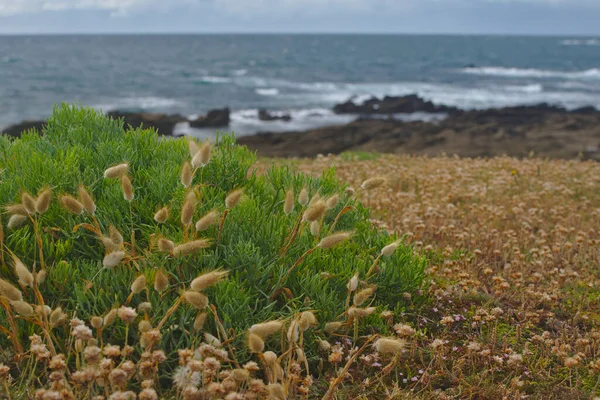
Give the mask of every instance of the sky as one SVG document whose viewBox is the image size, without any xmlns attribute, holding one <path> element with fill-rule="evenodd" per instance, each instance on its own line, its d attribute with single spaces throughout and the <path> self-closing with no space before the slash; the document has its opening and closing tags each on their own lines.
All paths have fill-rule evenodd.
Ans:
<svg viewBox="0 0 600 400">
<path fill-rule="evenodd" d="M 57 33 L 310 33 L 416 33 L 566 35 L 600 36 L 600 0 L 0 0 L 0 34 Z"/>
</svg>

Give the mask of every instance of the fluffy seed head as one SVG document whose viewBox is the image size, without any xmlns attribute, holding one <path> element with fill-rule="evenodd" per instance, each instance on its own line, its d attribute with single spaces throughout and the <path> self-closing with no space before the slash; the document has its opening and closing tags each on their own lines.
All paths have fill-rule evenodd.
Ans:
<svg viewBox="0 0 600 400">
<path fill-rule="evenodd" d="M 265 337 L 278 332 L 283 328 L 283 322 L 279 320 L 272 320 L 274 321 L 269 321 L 258 324 L 252 325 L 249 330 L 250 332 L 264 338 Z"/>
<path fill-rule="evenodd" d="M 49 207 L 52 197 L 52 192 L 50 188 L 46 188 L 48 189 L 43 190 L 38 196 L 35 202 L 35 211 L 41 214 L 47 211 Z"/>
<path fill-rule="evenodd" d="M 328 322 L 330 323 L 326 323 L 324 329 L 325 332 L 331 334 L 342 327 L 343 323 L 341 322 Z"/>
<path fill-rule="evenodd" d="M 55 327 L 63 323 L 67 319 L 67 315 L 66 314 L 62 312 L 62 307 L 58 307 L 52 311 L 49 318 L 50 326 Z"/>
<path fill-rule="evenodd" d="M 171 253 L 174 249 L 175 247 L 174 242 L 171 241 L 165 238 L 160 238 L 158 242 L 158 247 L 160 251 L 165 252 Z"/>
<path fill-rule="evenodd" d="M 301 313 L 299 321 L 299 326 L 302 331 L 306 331 L 309 327 L 316 325 L 318 323 L 316 318 L 313 313 L 309 311 L 306 311 Z"/>
<path fill-rule="evenodd" d="M 98 329 L 102 327 L 104 322 L 102 317 L 97 316 L 93 316 L 90 320 L 90 324 L 93 328 Z"/>
<path fill-rule="evenodd" d="M 305 212 L 303 216 L 303 220 L 311 222 L 317 220 L 322 217 L 327 209 L 325 202 L 319 200 L 309 207 Z"/>
<path fill-rule="evenodd" d="M 122 306 L 117 310 L 117 314 L 119 318 L 127 324 L 129 324 L 133 322 L 133 320 L 137 317 L 137 313 L 134 308 L 123 306 Z"/>
<path fill-rule="evenodd" d="M 120 177 L 128 172 L 129 167 L 128 163 L 123 163 L 107 168 L 104 172 L 104 178 L 113 179 L 119 178 Z"/>
<path fill-rule="evenodd" d="M 321 199 L 321 196 L 317 190 L 317 193 L 314 194 L 308 203 L 309 208 L 311 206 Z"/>
<path fill-rule="evenodd" d="M 202 310 L 208 306 L 208 297 L 201 293 L 189 290 L 191 291 L 186 291 L 183 295 L 186 302 L 191 305 L 198 310 Z"/>
<path fill-rule="evenodd" d="M 389 338 L 385 337 L 383 338 L 379 338 L 373 345 L 377 352 L 381 354 L 397 354 L 401 352 L 405 348 L 406 344 L 405 340 L 397 338 Z"/>
<path fill-rule="evenodd" d="M 317 246 L 318 247 L 328 249 L 340 244 L 347 240 L 352 236 L 352 232 L 340 232 L 326 237 L 321 240 Z"/>
<path fill-rule="evenodd" d="M 82 203 L 85 209 L 89 214 L 94 215 L 96 210 L 96 205 L 91 195 L 83 185 L 80 185 L 78 190 L 80 202 Z"/>
<path fill-rule="evenodd" d="M 284 205 L 284 212 L 287 216 L 288 215 L 293 212 L 295 200 L 294 202 L 294 194 L 293 189 L 290 188 L 286 193 L 286 195 Z"/>
<path fill-rule="evenodd" d="M 190 284 L 190 288 L 195 291 L 201 291 L 219 282 L 224 279 L 228 275 L 228 271 L 218 270 L 214 270 L 216 271 L 211 271 L 203 274 L 194 279 Z"/>
<path fill-rule="evenodd" d="M 282 385 L 278 383 L 275 383 L 267 385 L 267 388 L 270 398 L 274 400 L 286 400 L 286 397 L 284 389 Z"/>
<path fill-rule="evenodd" d="M 358 318 L 362 318 L 372 314 L 377 309 L 374 307 L 363 308 L 359 308 L 352 306 L 354 307 L 350 307 L 350 308 L 347 312 L 350 317 Z"/>
<path fill-rule="evenodd" d="M 243 189 L 237 189 L 233 191 L 227 196 L 225 200 L 225 204 L 227 208 L 232 208 L 236 206 L 240 201 L 242 197 L 243 193 Z"/>
<path fill-rule="evenodd" d="M 31 305 L 23 301 L 15 301 L 11 302 L 11 304 L 15 312 L 22 316 L 26 317 L 31 315 L 34 311 Z"/>
<path fill-rule="evenodd" d="M 196 142 L 193 139 L 188 141 L 188 145 L 190 157 L 192 157 L 193 158 L 199 150 L 199 148 Z"/>
<path fill-rule="evenodd" d="M 267 365 L 272 366 L 276 364 L 277 362 L 278 357 L 277 357 L 276 353 L 275 353 L 271 351 L 266 351 L 265 353 L 264 351 L 263 358 L 264 360 Z"/>
<path fill-rule="evenodd" d="M 317 220 L 310 222 L 310 230 L 311 234 L 315 237 L 317 237 L 320 235 L 320 231 L 321 227 L 319 221 Z"/>
<path fill-rule="evenodd" d="M 181 214 L 181 221 L 184 226 L 191 225 L 192 221 L 194 210 L 196 203 L 196 197 L 195 192 L 191 191 L 186 195 L 186 199 L 182 207 Z"/>
<path fill-rule="evenodd" d="M 353 292 L 357 289 L 359 281 L 358 274 L 357 272 L 350 280 L 347 285 L 348 290 L 351 292 Z"/>
<path fill-rule="evenodd" d="M 297 320 L 293 320 L 290 325 L 287 332 L 287 338 L 290 343 L 294 343 L 298 341 L 299 337 L 299 324 Z"/>
<path fill-rule="evenodd" d="M 152 328 L 152 324 L 147 320 L 141 320 L 138 325 L 138 331 L 142 333 L 150 331 Z"/>
<path fill-rule="evenodd" d="M 381 251 L 381 255 L 388 257 L 392 255 L 395 251 L 399 245 L 399 241 L 396 241 L 392 243 L 383 247 Z"/>
<path fill-rule="evenodd" d="M 263 352 L 265 345 L 264 340 L 258 335 L 254 333 L 250 332 L 248 335 L 248 346 L 251 352 L 254 353 L 259 353 Z"/>
<path fill-rule="evenodd" d="M 173 250 L 173 255 L 178 256 L 185 256 L 196 253 L 202 249 L 209 248 L 212 244 L 212 240 L 208 239 L 199 239 L 197 240 L 178 245 Z"/>
<path fill-rule="evenodd" d="M 47 276 L 47 273 L 45 269 L 44 269 L 37 272 L 36 277 L 36 278 L 38 285 L 43 283 L 45 280 Z"/>
<path fill-rule="evenodd" d="M 158 223 L 164 223 L 168 220 L 169 214 L 169 208 L 167 207 L 163 207 L 155 213 L 154 218 L 154 220 Z"/>
<path fill-rule="evenodd" d="M 152 309 L 152 304 L 149 302 L 143 302 L 139 304 L 137 310 L 141 313 L 149 313 Z"/>
<path fill-rule="evenodd" d="M 207 165 L 210 161 L 211 156 L 212 144 L 207 141 L 202 144 L 199 153 L 198 152 L 200 165 L 203 166 Z"/>
<path fill-rule="evenodd" d="M 160 293 L 168 289 L 169 285 L 168 277 L 163 271 L 159 269 L 156 273 L 155 276 L 154 285 L 154 289 Z"/>
<path fill-rule="evenodd" d="M 122 251 L 116 251 L 106 255 L 103 260 L 103 266 L 108 269 L 114 268 L 116 266 L 122 261 L 126 254 Z"/>
<path fill-rule="evenodd" d="M 100 239 L 102 242 L 105 248 L 108 252 L 112 252 L 116 251 L 120 249 L 120 245 L 119 244 L 115 244 L 110 237 L 102 236 Z"/>
<path fill-rule="evenodd" d="M 193 326 L 194 330 L 198 331 L 202 330 L 208 316 L 209 315 L 205 312 L 200 312 L 196 315 Z"/>
<path fill-rule="evenodd" d="M 121 185 L 123 193 L 124 198 L 126 201 L 131 202 L 134 198 L 133 188 L 132 185 L 131 180 L 128 175 L 123 175 L 121 178 Z"/>
<path fill-rule="evenodd" d="M 146 287 L 146 279 L 145 275 L 141 275 L 135 279 L 131 286 L 131 290 L 132 292 L 137 294 L 143 291 Z"/>
<path fill-rule="evenodd" d="M 7 281 L 0 278 L 0 296 L 4 296 L 9 300 L 14 302 L 17 301 L 22 301 L 23 299 L 21 291 Z"/>
<path fill-rule="evenodd" d="M 115 245 L 120 245 L 122 244 L 124 239 L 123 238 L 122 234 L 112 225 L 110 225 L 109 230 L 110 238 Z"/>
<path fill-rule="evenodd" d="M 199 220 L 197 221 L 195 225 L 196 231 L 200 232 L 201 231 L 207 230 L 210 226 L 215 225 L 218 223 L 219 215 L 217 211 L 213 210 L 208 213 Z"/>
<path fill-rule="evenodd" d="M 330 209 L 335 208 L 337 205 L 339 201 L 339 196 L 338 194 L 334 194 L 334 195 L 328 198 L 326 202 L 327 208 Z"/>
<path fill-rule="evenodd" d="M 385 178 L 381 177 L 376 177 L 365 180 L 361 185 L 362 190 L 370 190 L 378 187 L 382 185 L 386 182 Z"/>
<path fill-rule="evenodd" d="M 34 199 L 29 193 L 25 192 L 24 191 L 21 195 L 21 201 L 25 209 L 28 214 L 34 214 L 36 211 L 36 203 Z"/>
<path fill-rule="evenodd" d="M 25 215 L 27 214 L 27 210 L 25 208 L 23 204 L 17 203 L 19 204 L 14 204 L 8 205 L 4 207 L 7 213 L 11 215 L 19 214 L 20 215 Z"/>
<path fill-rule="evenodd" d="M 104 316 L 103 321 L 103 325 L 106 326 L 107 326 L 113 323 L 115 320 L 117 316 L 118 310 L 116 309 L 112 309 Z"/>
<path fill-rule="evenodd" d="M 298 198 L 299 205 L 300 204 L 304 206 L 307 205 L 309 200 L 308 195 L 308 191 L 306 187 L 303 187 L 300 192 Z"/>
<path fill-rule="evenodd" d="M 360 306 L 371 297 L 375 290 L 374 288 L 366 288 L 356 293 L 354 297 L 353 302 L 356 307 Z"/>
<path fill-rule="evenodd" d="M 16 229 L 20 227 L 27 221 L 27 217 L 25 215 L 19 214 L 13 214 L 9 219 L 7 226 L 10 229 Z"/>
<path fill-rule="evenodd" d="M 187 160 L 183 165 L 181 172 L 181 175 L 180 180 L 184 187 L 188 187 L 191 185 L 193 177 L 192 174 L 192 169 L 190 164 Z"/>
<path fill-rule="evenodd" d="M 80 215 L 83 211 L 84 208 L 82 203 L 81 203 L 73 197 L 69 195 L 64 195 L 60 197 L 60 201 L 63 207 L 70 212 L 76 215 Z"/>
<path fill-rule="evenodd" d="M 15 272 L 19 279 L 19 283 L 24 286 L 33 287 L 34 279 L 33 274 L 29 270 L 22 262 L 22 261 L 13 254 L 13 260 Z"/>
<path fill-rule="evenodd" d="M 218 348 L 222 346 L 222 344 L 220 340 L 214 336 L 209 333 L 204 333 L 204 338 L 206 343 Z"/>
</svg>

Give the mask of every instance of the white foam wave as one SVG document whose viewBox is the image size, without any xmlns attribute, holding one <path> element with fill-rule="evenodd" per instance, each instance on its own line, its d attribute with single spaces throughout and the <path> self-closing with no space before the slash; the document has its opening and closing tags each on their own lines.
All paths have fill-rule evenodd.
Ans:
<svg viewBox="0 0 600 400">
<path fill-rule="evenodd" d="M 280 91 L 276 88 L 258 88 L 254 91 L 258 94 L 264 96 L 275 96 L 279 95 Z"/>
<path fill-rule="evenodd" d="M 582 71 L 566 71 L 546 70 L 529 68 L 527 69 L 499 67 L 478 67 L 474 68 L 465 68 L 459 71 L 465 73 L 479 75 L 484 75 L 504 77 L 523 78 L 527 78 L 531 77 L 536 78 L 554 78 L 577 79 L 600 79 L 600 68 L 594 68 Z"/>
<path fill-rule="evenodd" d="M 232 78 L 217 76 L 212 76 L 208 75 L 200 78 L 201 82 L 213 84 L 228 83 L 232 82 Z"/>
<path fill-rule="evenodd" d="M 142 96 L 138 97 L 132 96 L 130 97 L 120 98 L 113 101 L 109 101 L 94 105 L 92 105 L 92 108 L 104 111 L 133 109 L 148 110 L 159 110 L 184 106 L 183 102 L 177 99 L 152 96 Z"/>
<path fill-rule="evenodd" d="M 599 46 L 600 44 L 600 39 L 568 39 L 560 41 L 562 42 L 559 43 L 564 46 Z"/>
<path fill-rule="evenodd" d="M 238 70 L 234 70 L 232 74 L 235 76 L 243 76 L 247 75 L 248 71 L 247 69 L 236 69 Z"/>
</svg>

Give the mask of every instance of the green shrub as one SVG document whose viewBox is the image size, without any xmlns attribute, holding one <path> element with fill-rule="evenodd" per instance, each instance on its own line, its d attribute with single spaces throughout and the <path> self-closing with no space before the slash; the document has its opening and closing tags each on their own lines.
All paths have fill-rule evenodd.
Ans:
<svg viewBox="0 0 600 400">
<path fill-rule="evenodd" d="M 42 136 L 30 131 L 15 141 L 0 135 L 0 206 L 19 203 L 24 190 L 35 196 L 42 188 L 51 187 L 54 196 L 48 212 L 33 215 L 39 228 L 47 279 L 39 288 L 45 302 L 52 310 L 60 306 L 70 317 L 74 315 L 86 322 L 128 302 L 131 284 L 141 273 L 148 279 L 147 289 L 129 299 L 133 307 L 147 300 L 153 307 L 147 317 L 154 327 L 197 275 L 210 270 L 223 269 L 230 272 L 229 277 L 205 291 L 240 361 L 248 359 L 244 333 L 252 324 L 278 318 L 289 319 L 302 310 L 313 310 L 320 324 L 345 318 L 348 280 L 357 272 L 363 280 L 382 248 L 397 238 L 371 227 L 369 211 L 353 200 L 329 171 L 317 179 L 286 168 L 274 168 L 259 176 L 251 169 L 256 157 L 245 148 L 237 146 L 231 136 L 218 136 L 209 165 L 197 169 L 193 182 L 198 198 L 193 221 L 215 208 L 223 216 L 226 196 L 237 187 L 245 190 L 242 202 L 229 210 L 222 227 L 214 226 L 196 237 L 212 238 L 213 245 L 193 255 L 180 257 L 157 251 L 156 239 L 161 236 L 179 244 L 194 237 L 195 228 L 183 229 L 179 214 L 187 192 L 180 180 L 182 164 L 190 158 L 187 140 L 160 137 L 152 130 L 123 130 L 123 124 L 89 109 L 64 105 L 56 108 Z M 401 244 L 392 257 L 381 258 L 379 271 L 362 284 L 376 285 L 377 289 L 370 302 L 380 310 L 404 308 L 404 292 L 415 294 L 423 285 L 424 260 L 413 255 L 410 248 Z M 296 238 L 283 257 L 281 251 L 305 209 L 297 201 L 290 216 L 282 212 L 286 191 L 292 188 L 296 198 L 304 186 L 312 196 L 318 192 L 323 199 L 338 193 L 340 200 L 322 219 L 321 237 L 313 237 L 306 223 L 301 224 Z M 16 278 L 8 251 L 12 251 L 30 268 L 41 268 L 41 262 L 33 222 L 15 230 L 4 229 L 3 261 L 0 276 L 16 285 Z M 172 370 L 176 363 L 175 350 L 198 345 L 201 337 L 191 328 L 197 311 L 184 303 L 167 319 L 161 345 L 167 353 Z M 90 227 L 97 225 L 105 236 L 112 224 L 125 238 L 126 260 L 113 269 L 102 269 L 102 261 L 106 250 Z M 69 194 L 77 198 L 80 183 L 89 189 L 98 207 L 94 218 L 89 214 L 73 215 L 60 205 L 59 196 Z M 102 178 L 106 167 L 128 161 L 135 197 L 131 203 L 124 199 L 119 180 Z M 354 231 L 351 239 L 331 249 L 317 248 L 290 272 L 290 268 L 329 231 L 339 214 L 335 231 Z M 386 331 L 386 325 L 375 314 L 361 321 L 360 334 Z M 26 337 L 40 330 L 29 320 L 17 317 L 18 337 L 26 348 Z M 122 344 L 125 340 L 125 325 L 116 324 L 103 337 L 105 343 Z M 170 288 L 161 295 L 151 287 L 158 268 L 169 275 Z M 158 224 L 152 218 L 163 205 L 171 208 L 168 223 Z M 204 330 L 222 335 L 211 312 Z M 68 338 L 68 327 L 58 327 L 51 334 L 57 338 Z M 22 287 L 26 302 L 37 304 L 31 289 Z M 129 329 L 127 341 L 139 345 L 137 329 Z M 0 348 L 11 348 L 10 338 L 0 332 Z M 9 331 L 6 312 L 0 308 L 0 324 Z M 315 329 L 310 338 L 324 335 L 320 329 Z M 2 218 L 5 227 L 9 216 L 5 213 Z"/>
</svg>

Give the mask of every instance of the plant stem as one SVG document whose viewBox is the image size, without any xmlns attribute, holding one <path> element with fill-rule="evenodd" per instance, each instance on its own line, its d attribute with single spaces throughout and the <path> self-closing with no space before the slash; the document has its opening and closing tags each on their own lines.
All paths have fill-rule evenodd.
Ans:
<svg viewBox="0 0 600 400">
<path fill-rule="evenodd" d="M 236 366 L 236 368 L 240 368 L 240 366 L 235 357 L 235 355 L 232 348 L 230 343 L 227 337 L 227 334 L 219 318 L 214 305 L 211 305 L 210 308 L 214 316 L 216 324 L 221 331 L 223 335 L 223 342 L 225 342 L 228 348 L 231 357 L 233 361 Z"/>
<path fill-rule="evenodd" d="M 6 392 L 7 398 L 9 400 L 11 400 L 12 399 L 10 394 L 8 384 L 7 379 L 3 379 L 4 388 Z"/>
<path fill-rule="evenodd" d="M 288 270 L 279 285 L 283 285 L 288 278 L 291 273 L 295 268 L 301 264 L 306 257 L 317 249 L 317 247 L 313 247 L 305 252 Z"/>
<path fill-rule="evenodd" d="M 168 317 L 172 315 L 183 301 L 183 296 L 180 296 L 176 302 L 173 305 L 167 312 L 163 318 L 159 323 L 156 328 L 156 329 L 160 330 L 168 318 Z"/>
<path fill-rule="evenodd" d="M 380 253 L 377 258 L 376 258 L 368 271 L 366 275 L 366 278 L 369 278 L 370 276 L 374 271 L 378 264 L 379 260 L 380 260 L 382 255 Z"/>
<path fill-rule="evenodd" d="M 229 212 L 229 209 L 225 209 L 219 227 L 218 235 L 217 240 L 217 246 L 220 242 L 224 226 L 225 221 L 227 216 Z"/>
<path fill-rule="evenodd" d="M 299 217 L 290 235 L 286 245 L 284 247 L 281 251 L 280 256 L 281 254 L 281 257 L 285 256 L 285 255 L 291 246 L 293 242 L 297 236 L 302 220 L 303 215 L 304 214 L 300 213 Z"/>
</svg>

